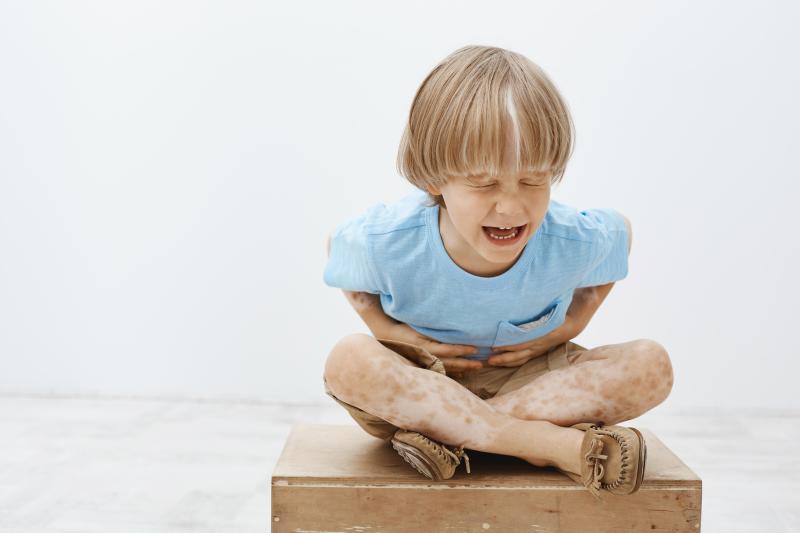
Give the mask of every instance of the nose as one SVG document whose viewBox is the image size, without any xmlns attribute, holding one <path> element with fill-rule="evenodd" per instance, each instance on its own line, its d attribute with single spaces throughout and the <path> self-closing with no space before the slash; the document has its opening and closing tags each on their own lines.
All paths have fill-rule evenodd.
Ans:
<svg viewBox="0 0 800 533">
<path fill-rule="evenodd" d="M 521 200 L 521 197 L 518 191 L 509 191 L 507 192 L 500 193 L 496 201 L 496 212 L 501 215 L 507 216 L 510 218 L 515 217 L 523 212 L 523 204 Z"/>
</svg>

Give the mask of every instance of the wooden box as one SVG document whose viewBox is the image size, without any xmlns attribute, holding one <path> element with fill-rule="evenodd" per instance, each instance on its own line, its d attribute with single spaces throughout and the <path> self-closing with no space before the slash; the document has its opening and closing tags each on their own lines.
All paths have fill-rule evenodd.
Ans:
<svg viewBox="0 0 800 533">
<path fill-rule="evenodd" d="M 359 426 L 299 424 L 293 427 L 272 475 L 272 532 L 408 533 L 449 532 L 562 532 L 595 533 L 603 532 L 700 531 L 701 499 L 701 480 L 648 430 L 642 430 L 648 446 L 648 460 L 643 483 L 638 492 L 628 496 L 615 496 L 603 491 L 604 502 L 597 502 L 587 490 L 553 468 L 539 468 L 517 458 L 468 450 L 472 474 L 467 474 L 462 462 L 453 478 L 440 482 L 430 481 L 411 467 L 386 443 L 367 434 Z"/>
</svg>

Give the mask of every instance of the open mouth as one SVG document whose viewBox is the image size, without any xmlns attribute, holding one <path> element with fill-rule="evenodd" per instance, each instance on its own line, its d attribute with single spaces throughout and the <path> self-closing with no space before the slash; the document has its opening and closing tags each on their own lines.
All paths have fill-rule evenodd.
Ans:
<svg viewBox="0 0 800 533">
<path fill-rule="evenodd" d="M 488 240 L 494 244 L 502 246 L 514 244 L 519 241 L 527 228 L 527 224 L 521 226 L 505 229 L 493 227 L 483 226 L 482 229 Z"/>
</svg>

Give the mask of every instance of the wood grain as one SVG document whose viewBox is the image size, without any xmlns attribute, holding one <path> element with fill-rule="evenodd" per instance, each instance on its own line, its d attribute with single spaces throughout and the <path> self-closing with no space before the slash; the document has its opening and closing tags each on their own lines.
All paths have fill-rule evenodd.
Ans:
<svg viewBox="0 0 800 533">
<path fill-rule="evenodd" d="M 553 468 L 538 468 L 516 458 L 469 450 L 472 474 L 467 474 L 461 466 L 453 478 L 442 482 L 430 482 L 410 467 L 385 443 L 369 436 L 358 427 L 301 423 L 293 427 L 272 475 L 272 531 L 378 531 L 382 532 L 457 531 L 559 531 L 593 532 L 610 531 L 699 531 L 702 487 L 700 478 L 647 429 L 642 430 L 648 445 L 648 462 L 642 487 L 636 494 L 628 496 L 604 495 L 604 502 L 598 502 L 583 488 Z"/>
</svg>

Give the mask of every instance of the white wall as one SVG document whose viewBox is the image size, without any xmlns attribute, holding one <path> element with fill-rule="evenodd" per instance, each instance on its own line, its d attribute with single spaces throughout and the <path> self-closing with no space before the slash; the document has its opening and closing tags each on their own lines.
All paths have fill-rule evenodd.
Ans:
<svg viewBox="0 0 800 533">
<path fill-rule="evenodd" d="M 577 129 L 576 153 L 554 198 L 578 207 L 615 206 L 633 221 L 634 235 L 629 277 L 618 283 L 579 342 L 593 346 L 650 336 L 670 349 L 677 374 L 673 395 L 659 410 L 697 406 L 800 407 L 794 388 L 800 366 L 796 344 L 798 241 L 794 231 L 798 185 L 797 155 L 800 118 L 796 4 L 708 2 L 527 3 L 473 2 L 450 11 L 444 2 L 197 3 L 138 2 L 3 3 L 0 7 L 0 393 L 93 393 L 327 401 L 320 382 L 325 356 L 340 336 L 366 330 L 339 291 L 322 284 L 325 236 L 339 222 L 378 201 L 391 202 L 411 189 L 393 169 L 396 149 L 412 97 L 426 73 L 443 57 L 464 44 L 496 44 L 528 55 L 551 75 L 571 106 Z"/>
</svg>

